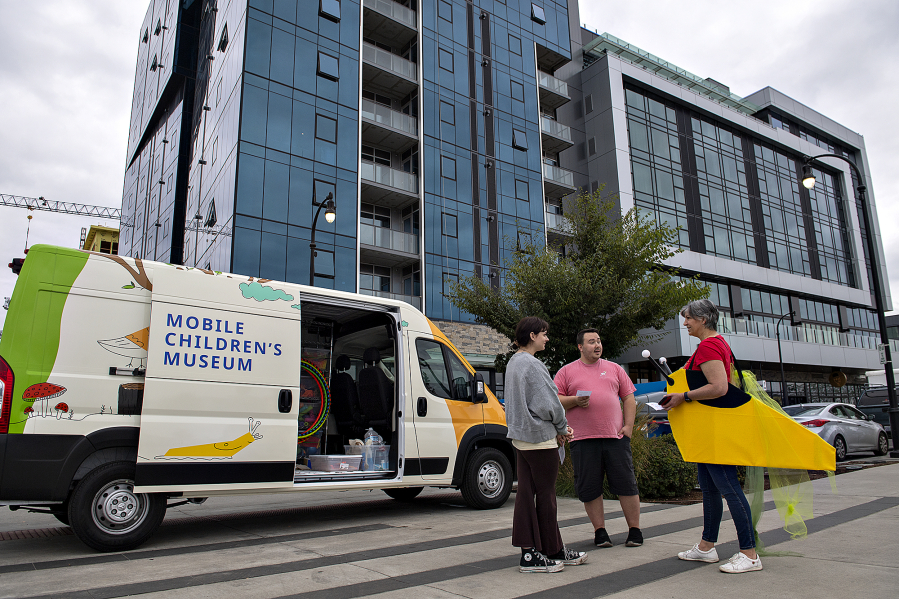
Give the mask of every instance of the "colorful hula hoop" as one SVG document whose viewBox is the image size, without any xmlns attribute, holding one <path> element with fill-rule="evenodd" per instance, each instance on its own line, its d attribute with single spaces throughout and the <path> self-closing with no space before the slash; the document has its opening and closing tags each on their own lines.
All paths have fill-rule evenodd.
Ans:
<svg viewBox="0 0 899 599">
<path fill-rule="evenodd" d="M 322 373 L 314 366 L 310 362 L 303 360 L 301 363 L 302 370 L 310 375 L 315 381 L 318 386 L 321 399 L 320 411 L 316 419 L 307 430 L 298 434 L 298 440 L 302 440 L 311 437 L 320 430 L 327 420 L 330 407 L 330 391 L 327 383 Z"/>
</svg>

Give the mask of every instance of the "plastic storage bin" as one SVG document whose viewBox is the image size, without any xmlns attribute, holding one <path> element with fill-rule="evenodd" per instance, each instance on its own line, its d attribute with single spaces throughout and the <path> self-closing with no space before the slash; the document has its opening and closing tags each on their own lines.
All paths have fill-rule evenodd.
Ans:
<svg viewBox="0 0 899 599">
<path fill-rule="evenodd" d="M 385 471 L 389 469 L 389 455 L 390 445 L 370 445 L 362 447 L 362 463 L 360 469 L 368 471 Z"/>
<path fill-rule="evenodd" d="M 347 472 L 359 470 L 361 460 L 363 456 L 359 455 L 311 455 L 309 459 L 311 470 L 333 472 Z"/>
</svg>

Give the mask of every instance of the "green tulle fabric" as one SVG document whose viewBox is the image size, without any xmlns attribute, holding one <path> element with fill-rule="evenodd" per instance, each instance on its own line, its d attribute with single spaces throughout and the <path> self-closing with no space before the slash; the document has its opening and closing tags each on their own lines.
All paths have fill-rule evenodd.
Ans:
<svg viewBox="0 0 899 599">
<path fill-rule="evenodd" d="M 792 539 L 804 538 L 808 534 L 806 521 L 813 518 L 813 490 L 808 471 L 788 469 L 767 468 L 768 478 L 773 500 L 778 513 L 784 524 L 784 530 L 790 534 Z M 766 550 L 757 530 L 758 523 L 764 510 L 765 468 L 759 467 L 747 467 L 744 492 L 750 505 L 757 552 L 764 556 L 798 556 L 794 551 L 773 552 Z M 758 399 L 773 409 L 785 414 L 778 402 L 769 396 L 759 383 L 754 374 L 749 371 L 742 371 L 742 380 L 744 391 Z M 827 472 L 832 491 L 836 493 L 834 472 Z"/>
</svg>

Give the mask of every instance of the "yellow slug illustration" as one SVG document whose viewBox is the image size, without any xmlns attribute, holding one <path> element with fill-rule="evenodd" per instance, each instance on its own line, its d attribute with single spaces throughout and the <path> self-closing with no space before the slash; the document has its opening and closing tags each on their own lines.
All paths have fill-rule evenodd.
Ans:
<svg viewBox="0 0 899 599">
<path fill-rule="evenodd" d="M 231 441 L 206 444 L 171 449 L 166 452 L 165 456 L 170 457 L 195 457 L 230 458 L 256 440 L 262 438 L 262 435 L 256 432 L 261 422 L 249 417 L 249 432 Z"/>
<path fill-rule="evenodd" d="M 728 391 L 724 396 L 711 400 L 698 400 L 682 404 L 669 412 L 669 418 L 675 439 L 685 461 L 794 469 L 823 470 L 835 471 L 835 455 L 833 447 L 817 435 L 796 422 L 733 385 L 729 385 Z M 680 369 L 669 375 L 675 384 L 667 386 L 667 393 L 680 393 L 706 385 L 706 380 L 702 372 Z"/>
</svg>

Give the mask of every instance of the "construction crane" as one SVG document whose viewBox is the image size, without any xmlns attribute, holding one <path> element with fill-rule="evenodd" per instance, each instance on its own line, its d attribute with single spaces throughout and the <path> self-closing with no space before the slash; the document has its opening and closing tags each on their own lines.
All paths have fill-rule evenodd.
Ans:
<svg viewBox="0 0 899 599">
<path fill-rule="evenodd" d="M 35 198 L 24 197 L 5 194 L 0 194 L 0 206 L 22 207 L 31 210 L 39 210 L 83 216 L 121 220 L 121 209 L 101 206 L 96 206 L 47 200 L 42 196 Z"/>
</svg>

